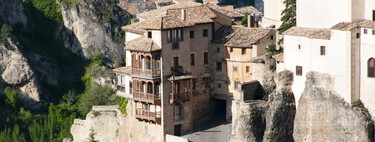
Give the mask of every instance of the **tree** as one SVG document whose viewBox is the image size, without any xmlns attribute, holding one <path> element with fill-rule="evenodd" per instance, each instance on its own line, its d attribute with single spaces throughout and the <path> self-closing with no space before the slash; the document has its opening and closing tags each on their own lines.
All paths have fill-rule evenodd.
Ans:
<svg viewBox="0 0 375 142">
<path fill-rule="evenodd" d="M 13 91 L 10 87 L 6 87 L 5 91 L 4 92 L 7 98 L 6 100 L 7 104 L 11 105 L 12 107 L 13 108 L 17 110 L 18 105 L 20 98 L 19 94 L 14 90 Z"/>
<path fill-rule="evenodd" d="M 296 0 L 286 0 L 284 1 L 285 7 L 286 8 L 282 11 L 282 15 L 281 20 L 282 24 L 279 28 L 278 30 L 280 35 L 281 34 L 285 31 L 294 26 L 296 26 Z"/>
<path fill-rule="evenodd" d="M 250 13 L 246 12 L 245 11 L 244 16 L 242 19 L 242 26 L 243 24 L 246 28 L 248 25 L 247 26 L 248 22 L 247 23 L 248 19 L 247 19 L 249 14 Z"/>
<path fill-rule="evenodd" d="M 101 86 L 94 83 L 91 84 L 91 85 L 85 92 L 82 96 L 79 101 L 79 111 L 84 115 L 85 115 L 90 111 L 92 106 L 97 105 L 102 105 L 119 104 L 119 100 L 117 103 L 115 95 L 116 91 L 114 90 L 109 86 Z"/>
</svg>

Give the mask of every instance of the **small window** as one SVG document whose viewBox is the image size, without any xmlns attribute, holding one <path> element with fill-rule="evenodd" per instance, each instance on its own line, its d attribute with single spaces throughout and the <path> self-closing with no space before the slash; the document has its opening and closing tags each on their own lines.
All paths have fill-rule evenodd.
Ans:
<svg viewBox="0 0 375 142">
<path fill-rule="evenodd" d="M 181 29 L 179 29 L 177 30 L 178 34 L 178 39 L 179 41 L 183 41 L 183 30 Z"/>
<path fill-rule="evenodd" d="M 204 64 L 208 64 L 208 52 L 204 52 Z"/>
<path fill-rule="evenodd" d="M 216 71 L 222 71 L 222 63 L 220 62 L 218 62 L 216 67 Z"/>
<path fill-rule="evenodd" d="M 372 77 L 371 78 L 375 77 L 375 59 L 374 58 L 370 58 L 368 61 L 368 77 Z"/>
<path fill-rule="evenodd" d="M 274 38 L 274 36 L 272 34 L 270 38 L 271 38 L 272 41 Z"/>
<path fill-rule="evenodd" d="M 298 45 L 298 49 L 301 49 L 301 45 Z"/>
<path fill-rule="evenodd" d="M 246 48 L 242 48 L 242 55 L 246 54 Z"/>
<path fill-rule="evenodd" d="M 208 29 L 204 29 L 203 32 L 203 37 L 208 37 Z"/>
<path fill-rule="evenodd" d="M 320 55 L 326 55 L 326 50 L 325 46 L 321 46 L 320 49 Z"/>
<path fill-rule="evenodd" d="M 173 57 L 173 65 L 176 71 L 177 67 L 178 69 L 179 63 L 179 57 Z"/>
<path fill-rule="evenodd" d="M 302 66 L 296 66 L 296 75 L 298 76 L 302 76 Z"/>
<path fill-rule="evenodd" d="M 237 89 L 235 90 L 239 89 L 240 83 L 241 82 L 235 82 L 234 87 L 234 89 Z"/>
<path fill-rule="evenodd" d="M 205 88 L 209 88 L 209 79 L 207 78 L 202 79 L 204 80 L 204 82 Z"/>
<path fill-rule="evenodd" d="M 373 18 L 372 16 L 373 20 L 374 22 L 375 20 L 375 10 L 372 11 L 373 15 L 372 14 Z"/>
<path fill-rule="evenodd" d="M 192 89 L 195 90 L 196 88 L 196 79 L 192 79 Z"/>
<path fill-rule="evenodd" d="M 356 38 L 359 39 L 360 37 L 360 33 L 356 33 Z"/>
<path fill-rule="evenodd" d="M 190 56 L 190 61 L 192 66 L 196 65 L 195 64 L 195 56 L 196 55 L 192 54 Z"/>
<path fill-rule="evenodd" d="M 221 48 L 217 47 L 217 53 L 220 53 L 220 49 Z"/>
<path fill-rule="evenodd" d="M 183 112 L 182 105 L 180 104 L 175 104 L 174 107 L 174 120 L 181 120 L 183 116 Z"/>
<path fill-rule="evenodd" d="M 230 48 L 230 52 L 232 53 L 233 52 L 233 48 L 231 46 Z"/>
<path fill-rule="evenodd" d="M 148 38 L 152 38 L 152 32 L 150 30 L 148 33 Z"/>
<path fill-rule="evenodd" d="M 190 38 L 193 39 L 194 39 L 194 31 L 190 31 Z"/>
<path fill-rule="evenodd" d="M 372 35 L 375 35 L 375 30 L 372 30 Z"/>
<path fill-rule="evenodd" d="M 246 66 L 246 72 L 247 74 L 250 70 L 249 66 Z"/>
<path fill-rule="evenodd" d="M 237 66 L 233 66 L 233 72 L 237 72 Z"/>
<path fill-rule="evenodd" d="M 365 29 L 363 30 L 364 34 L 367 34 L 367 29 Z"/>
<path fill-rule="evenodd" d="M 218 83 L 218 88 L 221 88 L 221 83 Z"/>
</svg>

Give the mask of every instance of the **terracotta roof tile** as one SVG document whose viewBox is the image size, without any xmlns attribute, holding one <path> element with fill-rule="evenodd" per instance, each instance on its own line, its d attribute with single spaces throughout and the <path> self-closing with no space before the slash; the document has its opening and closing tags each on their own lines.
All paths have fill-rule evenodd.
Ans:
<svg viewBox="0 0 375 142">
<path fill-rule="evenodd" d="M 123 4 L 118 4 L 118 6 L 128 12 L 132 15 L 135 15 L 139 13 L 138 4 L 130 3 L 121 3 Z"/>
<path fill-rule="evenodd" d="M 157 9 L 152 10 L 142 13 L 137 14 L 137 18 L 138 17 L 145 19 L 154 18 L 159 17 L 166 16 L 166 11 L 170 9 L 175 9 L 184 8 L 200 6 L 203 4 L 199 3 L 193 2 L 188 2 L 182 2 L 175 4 L 170 5 L 161 7 Z"/>
<path fill-rule="evenodd" d="M 129 66 L 125 66 L 127 67 L 122 67 L 114 69 L 113 68 L 113 72 L 123 74 L 131 74 L 131 67 Z"/>
<path fill-rule="evenodd" d="M 245 48 L 246 47 L 250 47 L 253 45 L 257 45 L 261 39 L 268 35 L 272 32 L 276 32 L 275 31 L 274 29 L 262 28 L 250 28 L 239 26 L 224 26 L 216 32 L 214 38 L 213 42 L 216 43 L 222 43 L 220 44 L 226 43 L 223 45 L 230 47 L 241 47 Z"/>
<path fill-rule="evenodd" d="M 251 14 L 258 14 L 262 13 L 258 11 L 255 7 L 251 6 L 244 6 L 246 7 L 235 8 L 234 11 L 244 14 L 246 12 L 250 13 Z"/>
<path fill-rule="evenodd" d="M 144 35 L 133 40 L 126 42 L 126 46 L 125 49 L 128 50 L 133 51 L 137 51 L 148 52 L 161 50 L 161 49 L 152 39 L 148 38 L 147 39 Z"/>
<path fill-rule="evenodd" d="M 243 17 L 244 15 L 240 13 L 235 11 L 232 8 L 232 10 L 227 8 L 221 7 L 215 4 L 207 4 L 207 8 L 208 7 L 213 10 L 218 12 L 229 17 L 235 18 L 238 17 Z"/>
<path fill-rule="evenodd" d="M 147 24 L 148 21 L 143 21 L 135 23 L 125 26 L 122 27 L 122 30 L 134 33 L 142 34 L 146 32 L 146 31 L 143 27 L 143 25 Z"/>
<path fill-rule="evenodd" d="M 284 55 L 285 54 L 282 53 L 272 56 L 276 61 L 280 62 L 284 62 Z"/>
<path fill-rule="evenodd" d="M 308 28 L 292 27 L 283 33 L 283 35 L 298 36 L 306 37 L 312 39 L 322 39 L 329 40 L 331 37 L 331 30 L 329 29 L 318 29 Z"/>
<path fill-rule="evenodd" d="M 352 29 L 355 28 L 359 27 L 364 28 L 368 28 L 375 29 L 375 21 L 368 20 L 366 19 L 361 19 L 363 20 L 359 20 L 352 22 L 342 22 L 335 25 L 330 29 L 338 30 L 342 30 L 347 31 Z"/>
</svg>

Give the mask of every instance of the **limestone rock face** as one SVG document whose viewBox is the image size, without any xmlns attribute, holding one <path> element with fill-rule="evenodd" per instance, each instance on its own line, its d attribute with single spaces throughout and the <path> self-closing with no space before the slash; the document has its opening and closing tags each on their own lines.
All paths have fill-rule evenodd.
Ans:
<svg viewBox="0 0 375 142">
<path fill-rule="evenodd" d="M 28 61 L 20 51 L 21 46 L 10 38 L 8 38 L 5 44 L 0 44 L 0 72 L 1 76 L 0 81 L 0 88 L 4 88 L 8 86 L 18 88 L 22 95 L 29 99 L 33 100 L 37 102 L 39 101 L 39 95 L 40 91 L 36 75 L 31 68 Z"/>
<path fill-rule="evenodd" d="M 100 0 L 76 0 L 78 4 L 68 5 L 65 4 L 59 0 L 57 2 L 61 5 L 61 9 L 63 18 L 63 22 L 66 29 L 63 34 L 65 46 L 75 53 L 87 58 L 92 55 L 96 54 L 100 54 L 109 59 L 113 61 L 118 58 L 122 58 L 125 57 L 124 45 L 122 40 L 124 39 L 123 34 L 125 33 L 121 30 L 121 26 L 125 25 L 130 19 L 130 14 L 118 7 L 115 0 L 108 0 L 104 1 Z"/>
<path fill-rule="evenodd" d="M 349 142 L 354 141 L 359 142 L 373 142 L 373 125 L 371 121 L 371 116 L 367 113 L 358 108 L 353 107 L 334 91 L 334 79 L 328 74 L 323 74 L 316 72 L 307 72 L 307 79 L 305 85 L 305 89 L 299 101 L 296 116 L 295 116 L 293 136 L 295 141 L 342 141 Z"/>
<path fill-rule="evenodd" d="M 0 0 L 0 16 L 4 21 L 13 25 L 20 23 L 26 26 L 27 22 L 27 19 L 24 13 L 23 2 L 22 0 Z"/>
<path fill-rule="evenodd" d="M 266 127 L 266 116 L 265 116 L 267 109 L 267 102 L 265 101 L 257 101 L 253 100 L 255 101 L 249 101 L 245 103 L 240 104 L 243 105 L 239 111 L 241 113 L 235 120 L 233 126 L 235 137 L 235 141 L 238 142 L 261 142 L 263 138 L 264 131 Z"/>
<path fill-rule="evenodd" d="M 283 71 L 285 72 L 281 72 L 275 76 L 275 81 L 277 85 L 276 91 L 270 95 L 268 104 L 269 108 L 266 115 L 266 129 L 264 135 L 263 142 L 273 142 L 277 141 L 282 142 L 289 142 L 293 141 L 293 129 L 294 119 L 296 112 L 296 108 L 294 95 L 291 89 L 291 87 L 293 80 L 293 72 Z"/>
</svg>

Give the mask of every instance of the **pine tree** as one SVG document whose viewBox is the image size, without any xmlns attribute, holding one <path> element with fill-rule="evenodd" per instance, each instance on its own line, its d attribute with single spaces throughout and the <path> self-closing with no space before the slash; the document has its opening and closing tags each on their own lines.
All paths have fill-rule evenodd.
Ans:
<svg viewBox="0 0 375 142">
<path fill-rule="evenodd" d="M 282 15 L 281 20 L 282 24 L 278 30 L 279 32 L 279 34 L 281 34 L 285 31 L 294 26 L 296 26 L 296 0 L 286 0 L 284 1 L 285 7 L 286 8 L 282 11 Z"/>
</svg>

